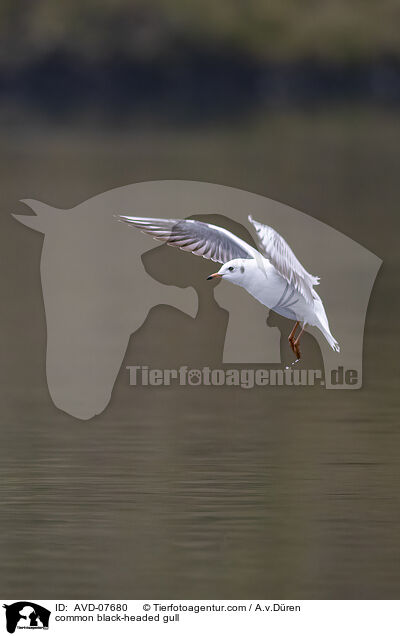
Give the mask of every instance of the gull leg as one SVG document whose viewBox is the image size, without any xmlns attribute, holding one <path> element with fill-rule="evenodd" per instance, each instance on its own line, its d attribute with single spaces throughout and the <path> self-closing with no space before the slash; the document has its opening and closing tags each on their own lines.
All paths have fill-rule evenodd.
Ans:
<svg viewBox="0 0 400 636">
<path fill-rule="evenodd" d="M 288 340 L 292 350 L 295 355 L 297 355 L 294 346 L 294 337 L 297 329 L 300 323 L 298 320 L 295 324 L 293 329 L 288 337 Z"/>
<path fill-rule="evenodd" d="M 300 332 L 298 336 L 294 341 L 293 344 L 293 348 L 294 352 L 297 357 L 297 361 L 298 360 L 301 358 L 301 354 L 299 344 L 300 339 L 305 329 L 306 323 L 304 323 Z"/>
</svg>

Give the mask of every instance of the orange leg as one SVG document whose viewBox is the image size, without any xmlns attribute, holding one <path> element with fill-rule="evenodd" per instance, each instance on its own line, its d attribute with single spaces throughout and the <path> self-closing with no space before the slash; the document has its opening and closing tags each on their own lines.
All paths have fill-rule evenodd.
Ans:
<svg viewBox="0 0 400 636">
<path fill-rule="evenodd" d="M 297 357 L 298 361 L 301 357 L 301 354 L 299 344 L 300 339 L 305 329 L 305 326 L 307 325 L 304 324 L 298 336 L 294 342 L 293 343 L 293 348 L 294 352 Z"/>
<path fill-rule="evenodd" d="M 295 324 L 293 329 L 288 337 L 288 340 L 292 350 L 295 355 L 296 355 L 296 352 L 294 346 L 294 337 L 297 329 L 300 323 L 298 320 Z"/>
</svg>

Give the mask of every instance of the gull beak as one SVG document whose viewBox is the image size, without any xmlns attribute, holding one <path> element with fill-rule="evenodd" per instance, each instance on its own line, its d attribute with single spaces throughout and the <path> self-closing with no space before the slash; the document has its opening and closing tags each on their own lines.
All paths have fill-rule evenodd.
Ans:
<svg viewBox="0 0 400 636">
<path fill-rule="evenodd" d="M 218 273 L 215 273 L 211 274 L 211 275 L 207 277 L 207 280 L 222 278 L 222 275 Z"/>
</svg>

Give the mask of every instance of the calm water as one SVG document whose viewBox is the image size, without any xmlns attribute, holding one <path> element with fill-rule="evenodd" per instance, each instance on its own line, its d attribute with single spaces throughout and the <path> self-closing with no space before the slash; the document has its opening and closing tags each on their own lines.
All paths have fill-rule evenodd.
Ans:
<svg viewBox="0 0 400 636">
<path fill-rule="evenodd" d="M 371 598 L 399 598 L 400 590 L 398 559 L 400 555 L 400 443 L 397 339 L 400 127 L 397 113 L 361 109 L 262 115 L 245 122 L 181 130 L 134 125 L 98 131 L 95 123 L 59 127 L 9 121 L 1 130 L 0 153 L 2 180 L 2 264 L 4 275 L 1 333 L 3 348 L 0 450 L 2 591 L 4 598 Z M 19 198 L 34 197 L 67 208 L 103 190 L 136 181 L 163 178 L 196 179 L 240 187 L 288 203 L 326 222 L 356 240 L 385 260 L 372 292 L 365 333 L 364 388 L 358 391 L 328 391 L 318 388 L 283 389 L 129 388 L 125 365 L 135 363 L 137 354 L 164 367 L 161 351 L 165 351 L 164 308 L 155 308 L 142 329 L 132 338 L 108 409 L 92 421 L 78 421 L 55 409 L 47 393 L 44 362 L 46 335 L 39 276 L 41 236 L 24 230 L 9 217 L 10 211 L 26 212 Z M 188 342 L 197 340 L 195 320 L 186 330 Z M 171 330 L 167 341 L 174 347 L 180 336 Z M 200 355 L 194 345 L 193 364 Z"/>
</svg>

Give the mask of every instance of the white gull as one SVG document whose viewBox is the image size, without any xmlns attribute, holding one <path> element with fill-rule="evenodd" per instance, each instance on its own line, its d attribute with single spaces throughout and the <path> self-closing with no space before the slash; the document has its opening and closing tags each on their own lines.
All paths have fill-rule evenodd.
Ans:
<svg viewBox="0 0 400 636">
<path fill-rule="evenodd" d="M 339 344 L 331 334 L 327 317 L 322 301 L 313 287 L 319 283 L 319 278 L 308 273 L 298 260 L 290 247 L 281 235 L 272 228 L 248 217 L 256 232 L 258 240 L 258 250 L 224 228 L 196 220 L 151 218 L 119 215 L 117 218 L 141 230 L 156 239 L 167 244 L 223 264 L 219 271 L 210 275 L 208 279 L 223 279 L 242 287 L 266 307 L 289 319 L 295 320 L 295 325 L 288 339 L 293 352 L 298 360 L 301 356 L 299 343 L 306 325 L 315 326 L 322 332 L 332 349 L 339 352 Z M 296 332 L 300 325 L 300 331 L 296 338 Z"/>
</svg>

